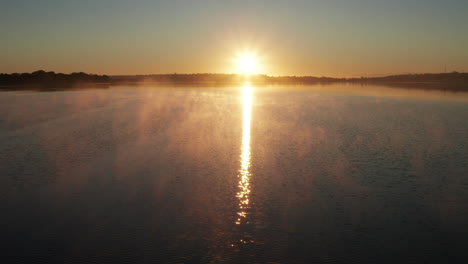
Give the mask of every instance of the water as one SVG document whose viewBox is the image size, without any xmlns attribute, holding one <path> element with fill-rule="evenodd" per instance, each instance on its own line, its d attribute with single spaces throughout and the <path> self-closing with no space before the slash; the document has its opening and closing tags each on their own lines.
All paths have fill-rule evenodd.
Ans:
<svg viewBox="0 0 468 264">
<path fill-rule="evenodd" d="M 119 86 L 103 89 L 46 92 L 32 91 L 0 92 L 0 209 L 1 257 L 12 263 L 362 263 L 462 262 L 467 260 L 468 216 L 468 95 L 464 93 L 346 85 L 253 87 L 247 84 L 239 87 L 139 87 Z"/>
</svg>

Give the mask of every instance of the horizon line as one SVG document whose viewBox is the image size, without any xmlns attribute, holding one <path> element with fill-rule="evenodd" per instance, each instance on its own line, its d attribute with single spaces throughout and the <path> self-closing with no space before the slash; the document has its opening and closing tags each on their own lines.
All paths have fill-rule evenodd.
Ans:
<svg viewBox="0 0 468 264">
<path fill-rule="evenodd" d="M 464 70 L 460 71 L 453 70 L 455 71 L 433 72 L 407 72 L 399 73 L 377 74 L 370 74 L 351 76 L 330 76 L 320 75 L 322 76 L 314 75 L 280 75 L 261 73 L 249 74 L 249 76 L 257 76 L 280 77 L 307 77 L 322 78 L 345 79 L 374 78 L 388 77 L 392 76 L 409 75 L 441 74 L 450 74 L 457 73 L 464 74 L 465 72 Z M 87 73 L 86 74 L 113 76 L 145 76 L 178 75 L 231 75 L 246 76 L 245 74 L 239 73 L 235 73 L 207 72 L 193 72 L 189 73 L 185 72 L 159 73 L 150 73 L 146 74 L 142 73 L 134 74 L 114 74 L 96 73 L 80 71 L 63 72 L 59 72 L 39 69 L 34 71 L 28 72 L 0 72 L 0 74 L 18 74 L 33 73 L 38 71 L 51 72 L 58 74 Z"/>
</svg>

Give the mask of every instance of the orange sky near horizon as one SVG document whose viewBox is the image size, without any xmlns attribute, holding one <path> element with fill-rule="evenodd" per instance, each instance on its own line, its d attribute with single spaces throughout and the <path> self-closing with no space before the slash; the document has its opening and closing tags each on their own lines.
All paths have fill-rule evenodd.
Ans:
<svg viewBox="0 0 468 264">
<path fill-rule="evenodd" d="M 369 1 L 363 0 L 337 1 L 253 1 L 246 3 L 239 1 L 137 1 L 130 3 L 122 0 L 112 1 L 82 1 L 75 3 L 51 0 L 45 6 L 30 0 L 23 0 L 5 4 L 0 11 L 0 28 L 2 35 L 0 46 L 0 73 L 29 72 L 41 69 L 65 73 L 81 71 L 91 73 L 115 75 L 182 73 L 239 73 L 237 57 L 243 53 L 256 54 L 256 73 L 275 75 L 302 75 L 344 77 L 372 76 L 393 74 L 454 71 L 468 71 L 468 35 L 466 31 L 468 5 L 467 1 L 451 0 L 450 5 L 434 1 Z"/>
</svg>

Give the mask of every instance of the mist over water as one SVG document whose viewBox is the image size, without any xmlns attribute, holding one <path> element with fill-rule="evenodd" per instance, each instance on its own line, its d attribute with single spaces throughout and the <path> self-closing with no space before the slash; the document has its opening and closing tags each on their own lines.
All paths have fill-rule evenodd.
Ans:
<svg viewBox="0 0 468 264">
<path fill-rule="evenodd" d="M 105 89 L 48 92 L 24 91 L 0 92 L 0 226 L 2 255 L 12 262 L 89 263 L 351 263 L 460 262 L 467 259 L 466 242 L 468 236 L 468 94 L 448 92 L 336 84 L 324 86 L 288 86 L 256 87 L 247 84 L 237 87 L 145 87 L 117 86 Z"/>
</svg>

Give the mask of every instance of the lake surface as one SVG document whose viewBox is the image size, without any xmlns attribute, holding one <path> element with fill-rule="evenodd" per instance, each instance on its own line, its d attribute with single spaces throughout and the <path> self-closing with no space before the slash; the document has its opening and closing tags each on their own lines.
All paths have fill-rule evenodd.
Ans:
<svg viewBox="0 0 468 264">
<path fill-rule="evenodd" d="M 45 92 L 32 91 L 0 92 L 0 231 L 2 263 L 369 263 L 460 263 L 468 259 L 468 94 L 433 91 L 338 84 L 323 86 L 286 86 L 256 87 L 246 84 L 239 87 L 175 87 L 117 86 L 105 89 Z"/>
</svg>

